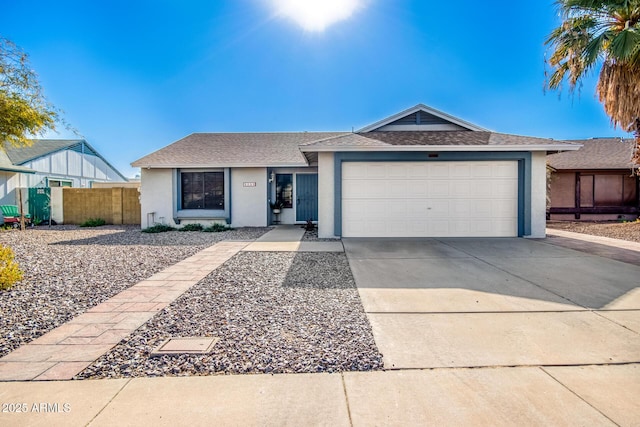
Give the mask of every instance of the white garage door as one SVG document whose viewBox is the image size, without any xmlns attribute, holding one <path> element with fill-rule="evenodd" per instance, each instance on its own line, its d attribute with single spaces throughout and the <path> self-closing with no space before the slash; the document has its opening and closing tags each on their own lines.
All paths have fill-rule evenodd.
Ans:
<svg viewBox="0 0 640 427">
<path fill-rule="evenodd" d="M 518 167 L 515 161 L 488 161 L 484 162 L 344 162 L 342 168 L 342 224 L 344 237 L 497 237 L 517 236 Z"/>
</svg>

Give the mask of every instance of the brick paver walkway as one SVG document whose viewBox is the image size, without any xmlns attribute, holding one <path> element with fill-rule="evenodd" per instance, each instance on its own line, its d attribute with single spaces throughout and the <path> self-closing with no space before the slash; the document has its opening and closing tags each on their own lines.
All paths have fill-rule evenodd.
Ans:
<svg viewBox="0 0 640 427">
<path fill-rule="evenodd" d="M 174 265 L 123 291 L 106 301 L 92 308 L 83 314 L 56 328 L 28 344 L 22 346 L 0 359 L 0 381 L 43 380 L 71 379 L 186 291 L 249 244 L 251 242 L 235 242 L 225 241 L 210 247 Z"/>
</svg>

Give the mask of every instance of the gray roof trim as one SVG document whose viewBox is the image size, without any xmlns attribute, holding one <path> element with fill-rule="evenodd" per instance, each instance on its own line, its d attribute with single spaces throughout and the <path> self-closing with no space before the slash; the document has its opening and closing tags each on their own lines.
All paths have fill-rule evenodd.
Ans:
<svg viewBox="0 0 640 427">
<path fill-rule="evenodd" d="M 422 104 L 417 104 L 417 105 L 367 126 L 358 130 L 358 133 L 370 132 L 404 117 L 417 112 L 418 111 L 423 111 L 427 113 L 443 119 L 472 131 L 489 131 L 486 129 L 433 108 Z"/>
</svg>

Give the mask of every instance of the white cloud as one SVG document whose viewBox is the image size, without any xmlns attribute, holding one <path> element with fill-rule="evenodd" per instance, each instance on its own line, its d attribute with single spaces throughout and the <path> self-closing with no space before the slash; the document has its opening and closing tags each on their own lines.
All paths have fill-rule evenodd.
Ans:
<svg viewBox="0 0 640 427">
<path fill-rule="evenodd" d="M 356 11 L 364 6 L 364 0 L 269 0 L 275 10 L 277 15 L 291 19 L 307 31 L 314 32 L 322 32 L 329 26 L 337 22 L 350 18 Z"/>
</svg>

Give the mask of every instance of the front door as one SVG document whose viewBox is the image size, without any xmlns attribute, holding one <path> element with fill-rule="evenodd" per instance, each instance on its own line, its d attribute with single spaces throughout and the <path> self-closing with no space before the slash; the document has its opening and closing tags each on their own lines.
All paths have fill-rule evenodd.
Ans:
<svg viewBox="0 0 640 427">
<path fill-rule="evenodd" d="M 318 174 L 296 174 L 296 221 L 300 222 L 310 220 L 317 221 L 318 217 Z"/>
</svg>

